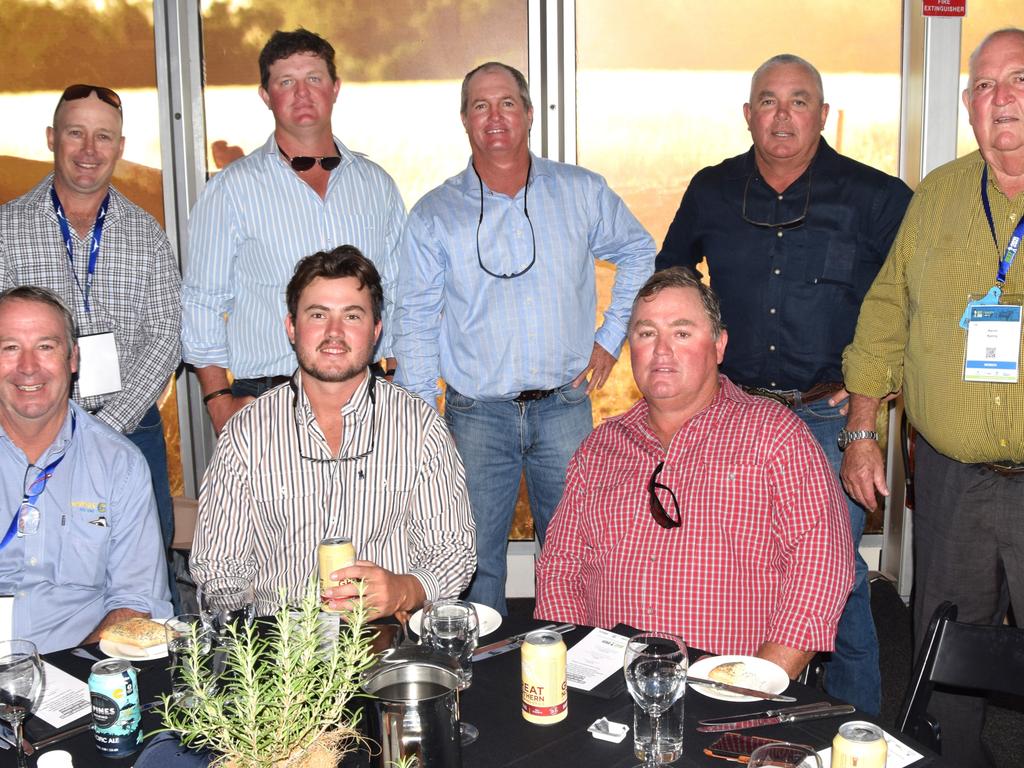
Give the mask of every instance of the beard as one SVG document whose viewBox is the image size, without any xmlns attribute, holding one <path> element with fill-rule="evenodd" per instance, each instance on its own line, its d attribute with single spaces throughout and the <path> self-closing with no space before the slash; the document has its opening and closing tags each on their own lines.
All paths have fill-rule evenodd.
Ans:
<svg viewBox="0 0 1024 768">
<path fill-rule="evenodd" d="M 316 364 L 315 360 L 303 350 L 296 348 L 295 350 L 299 366 L 304 375 L 323 382 L 338 383 L 348 381 L 362 373 L 368 366 L 372 360 L 372 348 L 366 352 L 361 360 L 357 358 L 350 360 L 348 364 L 343 367 L 335 368 L 325 368 Z M 351 347 L 342 341 L 341 345 L 346 353 L 351 352 Z M 326 339 L 320 346 L 329 343 L 335 344 L 339 343 Z"/>
</svg>

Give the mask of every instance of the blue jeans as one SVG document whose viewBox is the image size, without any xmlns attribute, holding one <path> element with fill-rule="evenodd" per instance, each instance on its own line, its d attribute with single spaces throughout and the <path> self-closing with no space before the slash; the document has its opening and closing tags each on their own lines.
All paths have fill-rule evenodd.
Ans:
<svg viewBox="0 0 1024 768">
<path fill-rule="evenodd" d="M 865 510 L 846 496 L 853 540 L 855 563 L 855 579 L 853 588 L 839 621 L 834 653 L 825 664 L 825 688 L 830 695 L 852 704 L 865 713 L 875 715 L 880 713 L 881 688 L 878 643 L 871 610 L 870 590 L 867 578 L 868 567 L 859 553 L 859 545 L 865 522 Z M 794 413 L 805 422 L 820 445 L 838 478 L 843 457 L 837 443 L 838 433 L 846 423 L 846 417 L 840 414 L 843 404 L 831 407 L 827 398 L 809 404 L 794 407 Z"/>
<path fill-rule="evenodd" d="M 514 514 L 522 474 L 525 470 L 528 494 L 538 540 L 542 545 L 547 527 L 562 496 L 568 462 L 582 441 L 593 429 L 591 406 L 584 382 L 578 389 L 567 384 L 542 400 L 520 403 L 512 401 L 490 402 L 472 400 L 449 387 L 446 396 L 445 417 L 465 466 L 470 501 L 476 525 L 477 570 L 469 592 L 469 599 L 493 607 L 503 615 L 507 613 L 505 595 L 507 542 Z"/>
<path fill-rule="evenodd" d="M 140 449 L 144 456 L 150 471 L 157 508 L 162 539 L 168 563 L 168 579 L 171 597 L 176 613 L 180 611 L 180 606 L 175 576 L 169 555 L 174 530 L 173 507 L 169 485 L 166 447 L 164 438 L 162 419 L 155 403 L 146 413 L 135 430 L 124 435 Z"/>
</svg>

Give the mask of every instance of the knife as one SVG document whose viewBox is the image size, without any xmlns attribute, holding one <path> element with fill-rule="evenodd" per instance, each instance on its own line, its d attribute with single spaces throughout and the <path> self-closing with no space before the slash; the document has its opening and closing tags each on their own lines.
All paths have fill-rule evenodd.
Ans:
<svg viewBox="0 0 1024 768">
<path fill-rule="evenodd" d="M 524 642 L 527 635 L 539 630 L 550 630 L 563 634 L 575 630 L 577 625 L 571 624 L 547 624 L 479 648 L 473 653 L 472 660 L 476 662 L 520 648 Z"/>
<path fill-rule="evenodd" d="M 698 726 L 697 732 L 712 733 L 737 730 L 785 723 L 792 723 L 851 714 L 857 709 L 851 705 L 828 706 L 814 710 L 807 709 L 802 712 L 791 712 L 765 717 L 743 720 L 737 720 L 727 723 L 720 723 Z"/>
<path fill-rule="evenodd" d="M 688 676 L 687 681 L 693 684 L 731 692 L 753 697 L 767 700 L 792 703 L 796 702 L 796 698 L 754 689 L 724 683 L 717 681 L 707 679 Z"/>
<path fill-rule="evenodd" d="M 759 718 L 772 717 L 785 714 L 794 714 L 830 708 L 836 706 L 828 702 L 816 702 L 814 703 L 790 707 L 778 708 L 721 717 L 704 719 L 699 721 L 698 725 L 711 725 L 723 723 L 731 723 Z"/>
</svg>

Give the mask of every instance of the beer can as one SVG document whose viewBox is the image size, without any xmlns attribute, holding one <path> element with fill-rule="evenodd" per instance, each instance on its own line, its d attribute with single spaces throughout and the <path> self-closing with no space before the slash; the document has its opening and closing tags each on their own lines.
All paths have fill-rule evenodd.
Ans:
<svg viewBox="0 0 1024 768">
<path fill-rule="evenodd" d="M 833 742 L 831 762 L 831 768 L 885 768 L 887 757 L 887 746 L 881 728 L 869 722 L 863 721 L 851 721 L 841 725 Z"/>
<path fill-rule="evenodd" d="M 350 537 L 329 537 L 323 539 L 318 546 L 318 562 L 320 582 L 322 591 L 339 585 L 339 582 L 331 580 L 330 574 L 339 569 L 353 565 L 356 561 L 356 552 Z"/>
<path fill-rule="evenodd" d="M 566 647 L 559 633 L 548 630 L 539 630 L 527 634 L 521 650 L 522 692 L 522 712 L 524 719 L 534 724 L 547 725 L 559 722 L 567 717 Z"/>
<path fill-rule="evenodd" d="M 109 659 L 93 664 L 88 681 L 94 725 L 94 736 L 97 750 L 107 757 L 116 758 L 130 756 L 138 751 L 142 744 L 141 713 L 136 670 L 128 661 L 120 659 Z"/>
</svg>

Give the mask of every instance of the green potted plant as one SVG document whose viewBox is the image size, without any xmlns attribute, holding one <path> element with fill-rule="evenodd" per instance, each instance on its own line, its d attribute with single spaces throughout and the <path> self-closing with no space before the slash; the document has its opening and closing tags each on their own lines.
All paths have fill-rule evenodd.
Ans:
<svg viewBox="0 0 1024 768">
<path fill-rule="evenodd" d="M 280 608 L 268 628 L 261 630 L 251 626 L 232 631 L 218 675 L 210 669 L 209 656 L 196 644 L 178 660 L 180 678 L 193 693 L 188 706 L 164 695 L 160 711 L 165 729 L 176 732 L 184 745 L 194 749 L 208 749 L 218 755 L 212 765 L 229 768 L 333 768 L 362 738 L 356 729 L 360 712 L 349 707 L 354 696 L 360 695 L 360 679 L 375 660 L 371 649 L 372 633 L 367 627 L 368 611 L 360 598 L 342 617 L 336 642 L 325 637 L 320 620 L 321 600 L 318 580 L 310 580 L 300 606 L 289 606 L 282 592 Z"/>
</svg>

